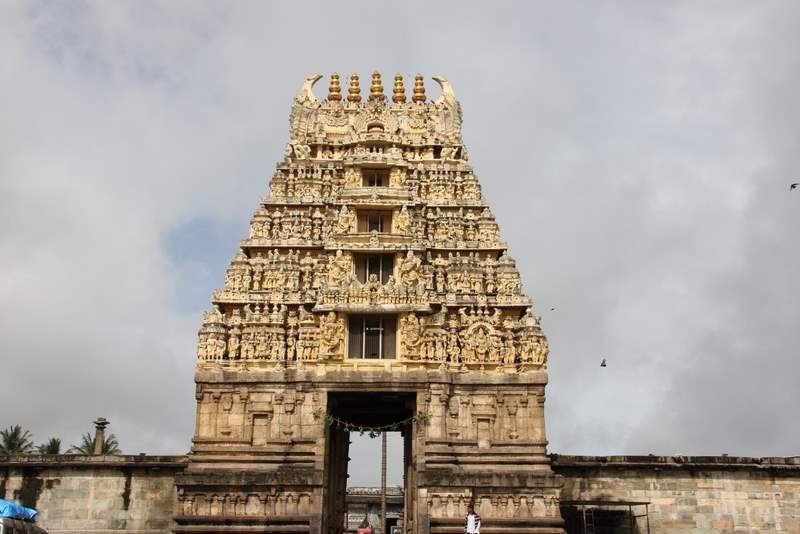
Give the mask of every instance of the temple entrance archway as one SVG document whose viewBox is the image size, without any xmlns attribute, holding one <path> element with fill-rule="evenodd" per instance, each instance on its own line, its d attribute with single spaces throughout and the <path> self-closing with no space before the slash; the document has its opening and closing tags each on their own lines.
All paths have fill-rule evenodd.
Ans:
<svg viewBox="0 0 800 534">
<path fill-rule="evenodd" d="M 403 531 L 408 532 L 413 516 L 413 504 L 408 496 L 413 495 L 414 474 L 413 463 L 413 424 L 411 420 L 416 412 L 416 393 L 374 392 L 332 392 L 328 394 L 327 443 L 325 463 L 324 532 L 332 534 L 341 534 L 346 531 L 346 500 L 348 473 L 351 462 L 360 460 L 349 458 L 351 434 L 371 433 L 379 440 L 376 429 L 400 432 L 403 442 L 403 488 L 404 502 L 402 519 Z M 380 530 L 382 534 L 386 531 L 385 521 Z"/>
</svg>

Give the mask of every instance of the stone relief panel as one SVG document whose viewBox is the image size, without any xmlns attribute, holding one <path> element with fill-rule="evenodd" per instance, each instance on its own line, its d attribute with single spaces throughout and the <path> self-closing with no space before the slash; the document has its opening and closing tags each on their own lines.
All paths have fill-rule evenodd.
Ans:
<svg viewBox="0 0 800 534">
<path fill-rule="evenodd" d="M 474 500 L 475 510 L 483 519 L 485 524 L 487 520 L 512 519 L 518 519 L 532 517 L 560 517 L 558 498 L 551 494 L 538 494 L 534 492 L 506 493 L 473 496 L 469 491 L 459 493 L 434 492 L 429 494 L 427 501 L 430 517 L 437 519 L 463 519 L 464 511 L 469 503 Z"/>
<path fill-rule="evenodd" d="M 431 415 L 429 423 L 425 428 L 426 439 L 443 440 L 476 440 L 479 447 L 488 447 L 494 444 L 543 444 L 544 434 L 543 388 L 516 389 L 512 390 L 500 388 L 494 389 L 483 386 L 479 388 L 451 387 L 433 384 L 427 396 L 424 409 Z"/>
<path fill-rule="evenodd" d="M 314 414 L 325 405 L 319 402 L 318 394 L 306 392 L 292 387 L 264 389 L 260 387 L 251 390 L 205 387 L 198 397 L 196 429 L 196 440 L 203 442 L 228 442 L 245 443 L 258 447 L 265 447 L 272 444 L 307 438 L 314 439 L 321 437 L 325 431 L 324 425 Z"/>
<path fill-rule="evenodd" d="M 293 491 L 286 491 L 263 493 L 255 493 L 242 491 L 222 492 L 196 493 L 187 494 L 180 491 L 177 497 L 178 508 L 183 516 L 263 516 L 297 518 L 313 514 L 314 494 L 308 491 L 299 490 Z"/>
<path fill-rule="evenodd" d="M 430 293 L 416 264 L 401 263 L 399 276 L 408 283 L 395 283 L 392 277 L 383 285 L 372 279 L 364 284 L 353 279 L 332 288 L 324 278 L 314 304 L 293 306 L 282 304 L 247 305 L 242 308 L 232 308 L 229 314 L 223 314 L 218 307 L 207 313 L 199 333 L 197 356 L 199 362 L 268 362 L 297 365 L 305 363 L 344 360 L 345 315 L 333 309 L 355 304 L 398 310 L 405 306 L 426 308 L 430 302 Z M 399 316 L 399 360 L 444 368 L 470 368 L 519 370 L 544 368 L 546 363 L 548 348 L 537 318 L 528 312 L 520 318 L 516 310 L 480 306 L 462 307 L 452 310 L 443 304 L 437 313 L 401 312 Z M 334 265 L 331 271 L 335 281 L 341 274 Z M 312 313 L 308 308 L 321 310 L 328 306 L 328 312 Z"/>
</svg>

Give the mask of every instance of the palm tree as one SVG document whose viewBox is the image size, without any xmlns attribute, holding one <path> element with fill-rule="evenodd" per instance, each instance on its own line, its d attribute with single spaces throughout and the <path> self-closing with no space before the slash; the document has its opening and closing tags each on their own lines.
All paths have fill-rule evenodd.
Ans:
<svg viewBox="0 0 800 534">
<path fill-rule="evenodd" d="M 31 434 L 28 430 L 23 430 L 20 425 L 15 425 L 9 427 L 4 430 L 0 431 L 0 454 L 10 455 L 15 454 L 28 454 L 32 452 L 34 445 Z"/>
<path fill-rule="evenodd" d="M 82 436 L 80 445 L 73 445 L 66 452 L 85 455 L 94 455 L 94 439 L 91 433 L 88 432 Z M 104 438 L 101 448 L 101 455 L 108 455 L 121 454 L 118 441 L 114 434 L 110 434 Z"/>
<path fill-rule="evenodd" d="M 36 449 L 39 454 L 51 454 L 55 455 L 61 453 L 61 439 L 53 437 L 48 441 L 37 446 Z"/>
</svg>

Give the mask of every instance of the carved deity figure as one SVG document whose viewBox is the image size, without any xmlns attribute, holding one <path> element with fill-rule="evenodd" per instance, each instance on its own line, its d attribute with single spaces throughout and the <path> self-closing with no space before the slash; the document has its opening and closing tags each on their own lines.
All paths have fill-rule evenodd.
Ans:
<svg viewBox="0 0 800 534">
<path fill-rule="evenodd" d="M 345 187 L 360 187 L 362 184 L 362 176 L 356 168 L 352 167 L 345 168 Z"/>
<path fill-rule="evenodd" d="M 534 355 L 533 359 L 533 363 L 537 365 L 544 366 L 546 365 L 549 348 L 547 340 L 543 336 L 539 336 L 534 343 L 533 351 Z"/>
<path fill-rule="evenodd" d="M 323 315 L 320 320 L 319 333 L 319 353 L 321 358 L 334 358 L 340 356 L 340 349 L 343 343 L 344 331 L 343 321 L 338 318 L 335 312 L 331 311 L 327 315 Z"/>
<path fill-rule="evenodd" d="M 349 233 L 354 231 L 356 219 L 356 215 L 348 209 L 346 205 L 343 205 L 339 213 L 335 229 L 335 233 Z"/>
<path fill-rule="evenodd" d="M 506 339 L 504 346 L 504 350 L 503 363 L 507 365 L 514 365 L 516 358 L 516 350 L 514 340 L 509 338 L 510 339 Z"/>
<path fill-rule="evenodd" d="M 208 338 L 206 348 L 208 358 L 214 360 L 220 360 L 223 358 L 227 344 L 223 338 L 223 335 L 218 335 L 211 333 Z"/>
<path fill-rule="evenodd" d="M 228 358 L 232 360 L 239 359 L 240 340 L 239 338 L 240 332 L 238 328 L 234 328 L 231 333 L 228 339 L 227 348 Z"/>
<path fill-rule="evenodd" d="M 487 361 L 489 352 L 491 347 L 491 338 L 486 333 L 483 328 L 477 328 L 472 338 L 472 345 L 475 352 L 475 355 L 478 361 Z"/>
<path fill-rule="evenodd" d="M 199 335 L 198 345 L 197 352 L 197 358 L 200 360 L 207 360 L 207 335 L 202 332 Z"/>
<path fill-rule="evenodd" d="M 292 361 L 296 359 L 297 343 L 297 338 L 296 331 L 291 328 L 286 339 L 286 360 Z"/>
<path fill-rule="evenodd" d="M 292 147 L 296 158 L 301 160 L 309 158 L 311 149 L 308 145 L 302 144 L 293 144 Z"/>
<path fill-rule="evenodd" d="M 441 268 L 436 270 L 435 277 L 435 287 L 438 292 L 443 293 L 447 291 L 446 272 Z"/>
<path fill-rule="evenodd" d="M 411 358 L 418 353 L 420 345 L 422 341 L 422 328 L 419 320 L 414 313 L 410 313 L 400 319 L 401 346 L 404 358 Z"/>
<path fill-rule="evenodd" d="M 390 181 L 389 183 L 390 187 L 404 187 L 406 183 L 406 175 L 404 170 L 399 168 L 392 168 L 390 174 Z"/>
<path fill-rule="evenodd" d="M 419 283 L 421 276 L 421 261 L 419 257 L 415 256 L 413 251 L 409 250 L 406 256 L 400 264 L 399 273 L 400 282 L 410 287 L 414 287 Z"/>
<path fill-rule="evenodd" d="M 339 249 L 334 256 L 329 257 L 327 278 L 330 285 L 339 286 L 349 278 L 350 270 L 350 263 L 348 257 L 342 255 L 342 249 Z"/>
<path fill-rule="evenodd" d="M 370 274 L 367 282 L 363 285 L 362 290 L 370 296 L 370 302 L 373 302 L 377 296 L 377 293 L 381 290 L 381 285 L 376 274 Z"/>
<path fill-rule="evenodd" d="M 403 234 L 410 232 L 411 226 L 411 219 L 406 206 L 403 206 L 396 218 L 394 220 L 395 225 L 394 232 Z"/>
<path fill-rule="evenodd" d="M 301 276 L 300 277 L 300 288 L 303 290 L 309 290 L 312 286 L 313 274 L 316 261 L 311 255 L 311 253 L 307 251 L 304 257 L 299 262 Z"/>
<path fill-rule="evenodd" d="M 460 364 L 462 360 L 461 357 L 461 349 L 458 342 L 458 336 L 454 332 L 450 332 L 447 337 L 447 351 L 449 358 L 452 363 Z"/>
</svg>

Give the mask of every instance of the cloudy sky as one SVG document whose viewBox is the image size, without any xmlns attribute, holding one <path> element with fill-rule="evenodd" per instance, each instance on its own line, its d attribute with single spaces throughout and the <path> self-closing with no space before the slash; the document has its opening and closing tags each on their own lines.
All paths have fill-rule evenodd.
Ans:
<svg viewBox="0 0 800 534">
<path fill-rule="evenodd" d="M 107 416 L 126 453 L 185 453 L 194 425 L 193 373 L 196 332 L 213 288 L 222 286 L 224 272 L 287 141 L 289 104 L 309 73 L 442 74 L 451 80 L 464 110 L 464 137 L 475 167 L 552 345 L 547 410 L 550 451 L 575 454 L 730 454 L 760 456 L 800 454 L 800 302 L 800 189 L 789 193 L 789 183 L 800 181 L 800 4 L 793 1 L 647 2 L 298 2 L 281 6 L 271 2 L 0 2 L 0 362 L 2 369 L 0 427 L 23 424 L 39 442 L 56 435 L 73 444 L 97 416 Z M 353 469 L 353 484 L 374 483 L 376 441 L 355 443 L 363 462 Z"/>
</svg>

